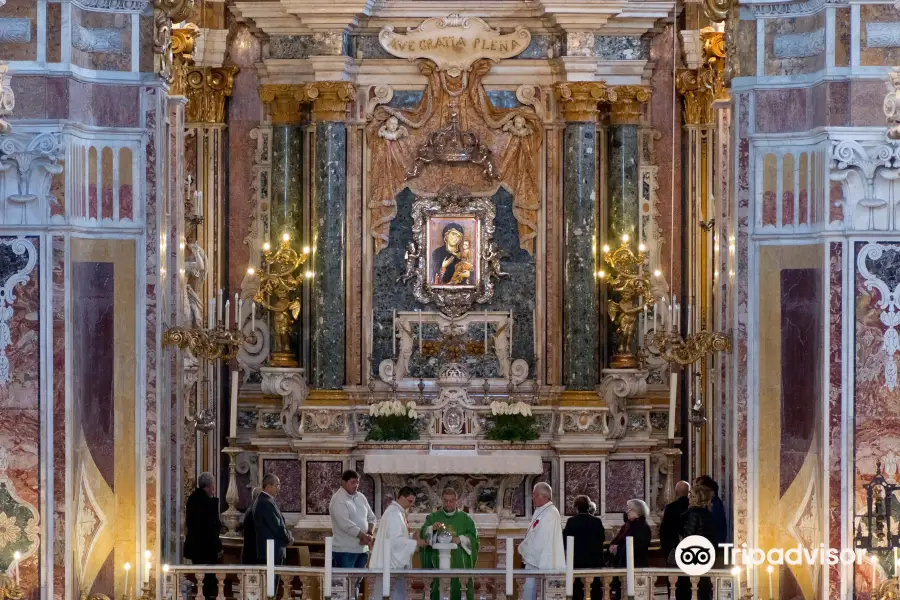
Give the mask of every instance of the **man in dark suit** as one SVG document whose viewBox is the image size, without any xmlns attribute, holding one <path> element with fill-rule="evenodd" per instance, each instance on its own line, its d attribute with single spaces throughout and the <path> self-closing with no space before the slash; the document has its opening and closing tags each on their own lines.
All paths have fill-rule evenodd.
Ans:
<svg viewBox="0 0 900 600">
<path fill-rule="evenodd" d="M 569 536 L 574 537 L 574 569 L 598 569 L 603 567 L 603 546 L 605 539 L 605 530 L 601 519 L 590 513 L 592 502 L 587 496 L 579 495 L 574 499 L 574 504 L 577 514 L 567 520 L 563 533 L 563 543 L 567 545 Z M 584 600 L 584 588 L 583 581 L 579 578 L 575 579 L 573 591 L 573 600 Z M 601 598 L 601 578 L 594 578 L 591 588 L 591 598 Z"/>
<path fill-rule="evenodd" d="M 265 564 L 267 557 L 266 543 L 268 539 L 273 539 L 275 547 L 274 559 L 275 565 L 283 565 L 286 557 L 286 548 L 293 543 L 293 536 L 287 528 L 281 512 L 275 502 L 275 497 L 280 489 L 280 480 L 275 474 L 266 474 L 262 482 L 262 489 L 253 506 L 252 511 L 256 542 L 256 555 L 261 564 Z"/>
<path fill-rule="evenodd" d="M 675 486 L 676 499 L 665 506 L 664 512 L 659 531 L 660 545 L 664 555 L 668 557 L 671 551 L 676 548 L 681 538 L 683 530 L 683 516 L 689 506 L 689 500 L 690 484 L 685 481 L 679 481 Z"/>
<path fill-rule="evenodd" d="M 218 500 L 215 496 L 215 480 L 211 473 L 205 472 L 198 477 L 198 487 L 189 497 L 186 504 L 186 532 L 184 546 L 184 557 L 191 560 L 193 564 L 202 565 L 220 564 L 223 552 L 222 544 L 220 539 L 221 525 Z M 208 573 L 203 580 L 203 594 L 208 599 L 216 598 L 218 588 L 216 576 Z"/>
</svg>

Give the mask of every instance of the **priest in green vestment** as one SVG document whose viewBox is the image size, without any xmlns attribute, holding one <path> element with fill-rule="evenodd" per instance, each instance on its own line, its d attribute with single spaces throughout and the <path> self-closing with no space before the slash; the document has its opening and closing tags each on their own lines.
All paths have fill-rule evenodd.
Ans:
<svg viewBox="0 0 900 600">
<path fill-rule="evenodd" d="M 430 544 L 420 549 L 422 568 L 439 569 L 439 552 L 431 547 L 430 543 L 437 543 L 438 534 L 445 529 L 452 537 L 452 542 L 459 546 L 451 552 L 451 569 L 473 569 L 477 561 L 479 546 L 478 536 L 474 522 L 470 516 L 461 510 L 457 510 L 458 496 L 456 490 L 448 486 L 442 493 L 442 508 L 428 516 L 421 530 L 421 538 Z M 450 600 L 461 600 L 461 586 L 458 578 L 452 578 Z M 431 585 L 431 600 L 440 600 L 439 582 L 436 578 Z M 467 579 L 466 600 L 474 600 L 474 590 L 473 579 Z"/>
</svg>

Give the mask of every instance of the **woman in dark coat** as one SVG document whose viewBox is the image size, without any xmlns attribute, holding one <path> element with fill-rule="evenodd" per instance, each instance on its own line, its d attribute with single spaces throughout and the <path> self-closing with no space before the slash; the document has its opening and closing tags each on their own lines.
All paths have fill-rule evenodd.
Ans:
<svg viewBox="0 0 900 600">
<path fill-rule="evenodd" d="M 702 485 L 694 485 L 689 494 L 689 507 L 682 517 L 684 528 L 684 537 L 693 536 L 699 536 L 708 540 L 717 550 L 719 541 L 716 523 L 712 511 L 712 490 Z M 689 577 L 680 577 L 676 589 L 676 599 L 681 600 L 687 600 L 691 598 L 691 589 Z M 700 579 L 698 587 L 698 600 L 710 600 L 712 591 L 710 578 L 705 577 Z M 717 554 L 715 568 L 721 567 L 721 558 Z"/>
<path fill-rule="evenodd" d="M 626 537 L 634 537 L 634 568 L 640 568 L 649 567 L 649 547 L 651 539 L 651 531 L 646 519 L 649 514 L 649 509 L 645 502 L 639 499 L 633 499 L 628 501 L 625 515 L 627 520 L 611 543 L 609 549 L 610 553 L 614 555 L 613 566 L 617 568 L 625 568 L 627 564 Z"/>
</svg>

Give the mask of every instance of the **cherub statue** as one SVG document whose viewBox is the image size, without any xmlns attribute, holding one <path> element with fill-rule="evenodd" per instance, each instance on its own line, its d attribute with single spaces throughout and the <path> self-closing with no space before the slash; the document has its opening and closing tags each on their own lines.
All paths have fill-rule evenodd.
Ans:
<svg viewBox="0 0 900 600">
<path fill-rule="evenodd" d="M 501 267 L 500 260 L 504 253 L 497 248 L 495 242 L 491 241 L 483 253 L 482 257 L 488 267 L 488 273 L 489 277 L 493 277 L 500 278 L 509 276 L 509 273 L 503 272 Z"/>
<path fill-rule="evenodd" d="M 380 128 L 378 132 L 378 135 L 388 141 L 395 141 L 403 138 L 409 135 L 408 129 L 403 125 L 401 125 L 398 118 L 392 115 L 387 120 Z"/>
<path fill-rule="evenodd" d="M 405 284 L 411 279 L 415 278 L 417 275 L 417 268 L 421 254 L 418 250 L 415 242 L 411 241 L 407 245 L 407 249 L 404 256 L 406 264 L 404 273 L 396 280 Z"/>
<path fill-rule="evenodd" d="M 620 291 L 621 298 L 619 302 L 608 300 L 608 311 L 611 320 L 617 323 L 619 336 L 619 343 L 615 354 L 625 356 L 631 354 L 631 347 L 636 327 L 637 317 L 644 309 L 647 290 L 643 279 L 632 279 L 631 285 L 626 285 Z"/>
<path fill-rule="evenodd" d="M 527 125 L 525 118 L 521 115 L 517 115 L 511 120 L 506 122 L 503 127 L 503 131 L 518 137 L 523 137 L 531 135 L 532 131 Z"/>
</svg>

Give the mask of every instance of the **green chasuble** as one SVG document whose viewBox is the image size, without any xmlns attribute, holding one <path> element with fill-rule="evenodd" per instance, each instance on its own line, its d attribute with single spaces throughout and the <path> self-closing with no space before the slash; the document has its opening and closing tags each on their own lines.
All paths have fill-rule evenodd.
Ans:
<svg viewBox="0 0 900 600">
<path fill-rule="evenodd" d="M 457 510 L 451 516 L 440 509 L 428 516 L 421 530 L 422 537 L 427 540 L 428 529 L 433 527 L 435 523 L 444 523 L 453 537 L 467 537 L 469 553 L 464 549 L 464 542 L 460 539 L 459 547 L 451 552 L 451 568 L 458 569 L 473 569 L 477 560 L 479 548 L 478 536 L 474 522 L 470 516 L 461 510 Z M 434 569 L 439 569 L 439 552 L 428 545 L 420 549 L 421 563 L 423 568 Z M 450 600 L 461 600 L 461 588 L 459 579 L 455 578 L 451 580 L 451 589 Z M 439 580 L 435 579 L 431 585 L 431 600 L 440 600 Z M 467 600 L 474 600 L 474 589 L 473 580 L 469 578 L 467 584 L 466 596 Z"/>
</svg>

